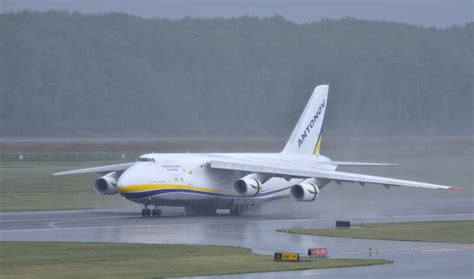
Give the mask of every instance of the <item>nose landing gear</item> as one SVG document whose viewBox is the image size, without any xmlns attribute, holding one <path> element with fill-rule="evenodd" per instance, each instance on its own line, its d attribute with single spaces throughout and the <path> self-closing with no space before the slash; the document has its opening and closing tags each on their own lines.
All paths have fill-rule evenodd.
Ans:
<svg viewBox="0 0 474 279">
<path fill-rule="evenodd" d="M 149 216 L 157 217 L 161 216 L 162 212 L 158 207 L 157 209 L 157 207 L 152 210 L 148 209 L 150 208 L 145 207 L 141 212 L 142 217 L 151 217 Z"/>
</svg>

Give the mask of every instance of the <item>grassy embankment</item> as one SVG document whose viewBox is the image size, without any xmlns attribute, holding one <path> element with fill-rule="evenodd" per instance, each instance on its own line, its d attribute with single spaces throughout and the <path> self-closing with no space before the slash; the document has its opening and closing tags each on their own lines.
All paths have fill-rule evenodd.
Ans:
<svg viewBox="0 0 474 279">
<path fill-rule="evenodd" d="M 300 234 L 320 236 L 339 237 L 370 239 L 391 240 L 412 241 L 442 242 L 459 243 L 474 243 L 474 221 L 469 220 L 465 221 L 440 221 L 418 222 L 387 223 L 371 224 L 359 224 L 350 229 L 303 229 L 299 228 L 293 229 L 281 229 L 277 231 Z"/>
<path fill-rule="evenodd" d="M 305 258 L 299 262 L 274 262 L 272 256 L 254 254 L 245 248 L 210 246 L 150 244 L 78 243 L 40 242 L 0 242 L 0 277 L 5 278 L 144 278 L 172 276 L 191 276 L 276 271 L 361 266 L 391 263 L 391 261 L 375 259 L 313 259 Z"/>
</svg>

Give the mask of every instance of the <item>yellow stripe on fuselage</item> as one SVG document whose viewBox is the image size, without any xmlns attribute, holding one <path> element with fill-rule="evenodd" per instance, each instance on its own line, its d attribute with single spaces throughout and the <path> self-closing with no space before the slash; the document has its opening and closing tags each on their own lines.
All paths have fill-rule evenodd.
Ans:
<svg viewBox="0 0 474 279">
<path fill-rule="evenodd" d="M 201 191 L 205 192 L 216 193 L 223 192 L 220 190 L 212 189 L 208 188 L 195 186 L 176 184 L 141 184 L 137 185 L 132 185 L 122 186 L 118 187 L 119 192 L 124 193 L 133 193 L 149 191 L 155 190 L 168 189 L 191 190 Z"/>
</svg>

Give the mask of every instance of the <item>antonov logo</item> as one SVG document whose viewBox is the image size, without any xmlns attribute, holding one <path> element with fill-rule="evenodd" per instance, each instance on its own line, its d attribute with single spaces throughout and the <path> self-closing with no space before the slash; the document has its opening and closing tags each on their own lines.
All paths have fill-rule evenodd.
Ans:
<svg viewBox="0 0 474 279">
<path fill-rule="evenodd" d="M 323 110 L 325 106 L 325 100 L 324 98 L 321 104 L 315 114 L 298 140 L 298 147 L 299 147 L 303 144 L 305 140 L 309 135 L 311 131 Z"/>
</svg>

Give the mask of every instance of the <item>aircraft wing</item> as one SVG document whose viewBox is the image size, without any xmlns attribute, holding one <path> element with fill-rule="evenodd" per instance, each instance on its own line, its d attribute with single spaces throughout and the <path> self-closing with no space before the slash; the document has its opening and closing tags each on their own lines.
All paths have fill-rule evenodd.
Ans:
<svg viewBox="0 0 474 279">
<path fill-rule="evenodd" d="M 398 166 L 398 164 L 396 163 L 380 163 L 362 162 L 355 162 L 337 161 L 329 161 L 323 163 L 332 165 L 341 166 Z"/>
<path fill-rule="evenodd" d="M 130 163 L 128 163 L 112 165 L 102 166 L 89 168 L 74 170 L 55 173 L 52 174 L 55 176 L 71 175 L 75 174 L 96 173 L 106 173 L 116 171 L 123 171 L 134 164 L 134 162 Z"/>
<path fill-rule="evenodd" d="M 365 183 L 382 185 L 386 187 L 393 186 L 412 187 L 432 189 L 440 189 L 459 190 L 463 187 L 455 187 L 412 181 L 367 175 L 345 172 L 331 170 L 300 167 L 296 167 L 286 164 L 279 165 L 267 162 L 259 162 L 255 163 L 242 160 L 238 160 L 231 158 L 227 159 L 223 158 L 219 158 L 210 161 L 210 168 L 245 171 L 247 172 L 268 174 L 277 177 L 304 178 L 315 178 L 331 180 L 337 183 L 346 182 L 355 182 L 364 185 Z"/>
</svg>

